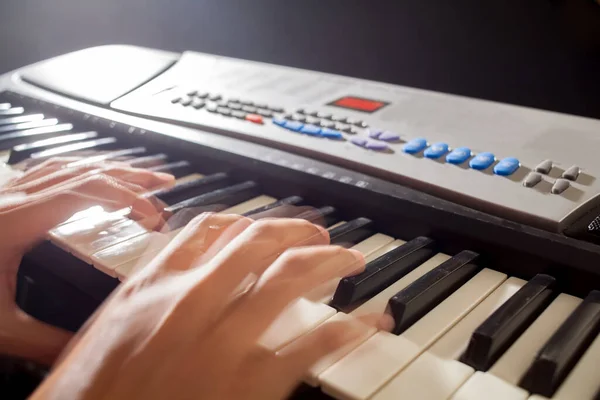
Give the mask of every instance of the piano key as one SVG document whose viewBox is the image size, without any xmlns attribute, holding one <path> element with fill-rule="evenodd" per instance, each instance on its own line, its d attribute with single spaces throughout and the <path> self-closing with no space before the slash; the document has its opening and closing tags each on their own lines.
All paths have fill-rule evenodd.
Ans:
<svg viewBox="0 0 600 400">
<path fill-rule="evenodd" d="M 168 155 L 161 153 L 152 155 L 140 157 L 127 161 L 131 167 L 140 168 L 146 168 L 155 166 L 160 165 L 168 159 Z"/>
<path fill-rule="evenodd" d="M 191 165 L 188 161 L 183 160 L 180 161 L 164 164 L 148 168 L 148 170 L 155 172 L 164 172 L 173 174 L 176 177 L 180 177 L 185 175 L 189 173 Z"/>
<path fill-rule="evenodd" d="M 6 110 L 11 108 L 11 104 L 9 103 L 0 103 L 0 110 Z"/>
<path fill-rule="evenodd" d="M 396 376 L 371 398 L 374 400 L 396 400 L 404 394 L 409 394 L 411 399 L 428 400 L 447 400 L 474 372 L 473 368 L 454 360 L 441 358 L 426 352 L 420 356 L 404 370 L 400 374 Z"/>
<path fill-rule="evenodd" d="M 331 230 L 341 226 L 347 223 L 347 221 L 343 220 L 345 221 L 340 221 L 335 223 L 327 228 L 328 231 L 331 232 Z"/>
<path fill-rule="evenodd" d="M 35 160 L 38 159 L 45 159 L 53 157 L 66 155 L 83 150 L 96 150 L 100 148 L 109 147 L 117 143 L 117 138 L 112 137 L 98 139 L 85 141 L 56 147 L 31 154 L 30 158 Z"/>
<path fill-rule="evenodd" d="M 224 205 L 224 208 L 230 207 L 257 195 L 258 185 L 252 181 L 246 181 L 246 182 L 220 189 L 188 199 L 173 205 L 166 208 L 165 211 L 171 213 L 175 213 L 183 209 L 193 207 L 201 207 L 219 204 Z"/>
<path fill-rule="evenodd" d="M 331 226 L 336 222 L 335 215 L 337 210 L 333 207 L 329 206 L 325 206 L 318 209 L 314 209 L 302 212 L 293 217 L 299 219 L 304 219 L 311 222 L 327 227 Z"/>
<path fill-rule="evenodd" d="M 7 125 L 12 125 L 27 122 L 43 120 L 45 115 L 41 114 L 27 114 L 29 115 L 24 115 L 13 117 L 4 118 L 0 118 L 0 126 Z"/>
<path fill-rule="evenodd" d="M 476 371 L 474 375 L 470 377 L 464 385 L 460 387 L 458 391 L 451 397 L 451 400 L 479 400 L 483 399 L 490 400 L 527 400 L 529 393 L 523 389 L 509 383 L 491 374 L 487 374 L 483 372 Z"/>
<path fill-rule="evenodd" d="M 429 352 L 439 357 L 449 359 L 457 359 L 463 354 L 467 347 L 472 332 L 497 309 L 515 294 L 526 282 L 517 278 L 511 277 L 506 281 L 443 336 L 429 349 Z"/>
<path fill-rule="evenodd" d="M 25 111 L 23 107 L 13 107 L 8 109 L 2 110 L 0 110 L 0 116 L 4 116 L 17 115 L 21 114 Z"/>
<path fill-rule="evenodd" d="M 242 214 L 244 216 L 251 216 L 269 211 L 274 209 L 280 207 L 288 205 L 299 205 L 304 201 L 301 197 L 297 196 L 291 196 L 266 205 L 265 206 L 256 208 L 257 209 L 250 210 Z"/>
<path fill-rule="evenodd" d="M 385 311 L 391 297 L 398 292 L 410 285 L 443 263 L 451 257 L 443 253 L 439 253 L 434 256 L 385 289 L 356 308 L 350 314 L 356 317 L 365 316 L 371 314 L 381 314 Z"/>
<path fill-rule="evenodd" d="M 153 196 L 158 198 L 168 204 L 175 204 L 195 196 L 213 191 L 222 187 L 229 183 L 229 178 L 227 174 L 223 173 L 217 173 L 207 176 L 199 176 L 194 179 L 186 178 L 190 176 L 189 174 L 187 177 L 177 179 L 176 184 L 170 188 L 159 189 L 150 193 L 149 196 Z"/>
<path fill-rule="evenodd" d="M 271 204 L 278 200 L 274 198 L 266 195 L 261 195 L 226 209 L 221 212 L 227 214 L 236 214 L 240 215 L 251 210 L 262 207 L 266 205 Z"/>
<path fill-rule="evenodd" d="M 364 400 L 371 397 L 376 391 L 423 352 L 500 286 L 506 280 L 506 275 L 489 269 L 484 269 L 401 335 L 397 336 L 386 332 L 378 332 L 352 352 L 323 373 L 320 378 L 324 392 L 335 396 L 340 399 Z"/>
<path fill-rule="evenodd" d="M 581 299 L 565 294 L 560 294 L 547 308 L 515 342 L 496 362 L 487 372 L 496 376 L 513 385 L 517 385 L 526 371 L 533 361 L 538 351 L 564 321 L 575 309 L 581 301 Z"/>
<path fill-rule="evenodd" d="M 117 159 L 123 157 L 127 157 L 142 154 L 146 152 L 146 147 L 137 147 L 124 149 L 111 151 L 76 161 L 68 164 L 68 167 L 73 167 L 95 163 L 111 160 Z"/>
<path fill-rule="evenodd" d="M 112 276 L 117 276 L 117 268 L 132 261 L 138 261 L 143 256 L 147 254 L 155 254 L 159 252 L 180 232 L 182 228 L 166 233 L 154 232 L 150 232 L 132 238 L 119 244 L 108 247 L 95 253 L 91 257 L 91 262 L 93 266 L 105 273 Z"/>
<path fill-rule="evenodd" d="M 365 263 L 367 264 L 385 254 L 390 252 L 406 243 L 406 242 L 400 239 L 396 239 L 377 250 L 376 250 L 367 256 L 365 256 Z"/>
<path fill-rule="evenodd" d="M 433 244 L 433 240 L 423 237 L 418 237 L 387 253 L 366 265 L 365 271 L 357 275 L 342 279 L 333 297 L 331 305 L 339 309 L 348 307 L 377 293 L 384 289 L 414 269 L 428 259 L 434 255 Z"/>
<path fill-rule="evenodd" d="M 361 217 L 345 223 L 330 230 L 330 240 L 332 244 L 350 243 L 355 244 L 371 236 L 372 232 L 373 222 L 369 219 Z"/>
<path fill-rule="evenodd" d="M 44 148 L 51 148 L 66 143 L 83 141 L 87 139 L 91 139 L 97 137 L 97 132 L 86 132 L 84 133 L 71 134 L 37 141 L 25 144 L 21 144 L 14 147 L 10 152 L 10 156 L 8 162 L 9 164 L 13 165 L 30 157 L 31 154 Z"/>
<path fill-rule="evenodd" d="M 589 399 L 597 400 L 600 390 L 600 370 L 597 365 L 600 358 L 600 336 L 597 336 L 559 388 L 551 399 L 556 400 Z"/>
<path fill-rule="evenodd" d="M 373 253 L 387 245 L 393 242 L 393 238 L 389 236 L 378 233 L 352 247 L 353 249 L 361 252 L 366 259 Z M 328 303 L 331 299 L 342 277 L 338 277 L 333 279 L 326 283 L 315 288 L 305 295 L 305 298 L 317 302 Z"/>
<path fill-rule="evenodd" d="M 533 393 L 549 397 L 551 396 L 600 331 L 600 291 L 592 291 L 559 328 L 552 336 L 539 352 L 520 383 L 522 387 Z"/>
<path fill-rule="evenodd" d="M 476 274 L 481 269 L 474 263 L 479 254 L 469 251 L 462 251 L 423 276 L 396 294 L 389 300 L 388 309 L 395 321 L 394 333 L 400 334 L 437 305 Z"/>
<path fill-rule="evenodd" d="M 461 357 L 461 361 L 480 371 L 487 371 L 498 358 L 525 330 L 544 310 L 551 301 L 556 280 L 552 276 L 539 274 L 530 280 L 513 296 L 499 308 L 473 332 L 466 353 Z"/>
<path fill-rule="evenodd" d="M 3 125 L 0 122 L 0 133 L 5 134 L 3 133 L 11 132 L 20 131 L 28 129 L 56 125 L 58 122 L 58 120 L 54 118 L 50 119 L 40 119 L 34 120 L 27 122 L 23 122 L 11 124 Z"/>
<path fill-rule="evenodd" d="M 304 382 L 314 387 L 318 386 L 319 382 L 319 376 L 332 365 L 349 353 L 363 342 L 376 333 L 377 329 L 375 327 L 364 325 L 361 334 L 351 342 L 320 359 L 316 363 L 311 366 L 305 376 Z M 337 313 L 326 321 L 329 322 L 348 321 L 354 318 L 344 313 Z"/>
<path fill-rule="evenodd" d="M 36 128 L 0 135 L 0 149 L 8 149 L 16 145 L 23 143 L 27 143 L 47 136 L 51 136 L 63 132 L 69 131 L 74 127 L 70 124 L 58 124 L 58 125 Z"/>
<path fill-rule="evenodd" d="M 284 310 L 262 336 L 259 340 L 259 344 L 266 349 L 274 353 L 302 335 L 312 330 L 336 313 L 335 309 L 321 303 L 315 303 L 300 297 Z"/>
</svg>

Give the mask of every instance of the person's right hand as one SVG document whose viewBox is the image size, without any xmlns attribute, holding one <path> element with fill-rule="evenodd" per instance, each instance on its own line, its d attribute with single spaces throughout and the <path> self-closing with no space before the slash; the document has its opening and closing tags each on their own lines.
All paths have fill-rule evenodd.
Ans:
<svg viewBox="0 0 600 400">
<path fill-rule="evenodd" d="M 302 337 L 276 354 L 267 351 L 258 344 L 261 337 L 288 305 L 315 287 L 337 277 L 359 272 L 364 268 L 364 260 L 360 252 L 329 245 L 329 236 L 325 229 L 301 219 L 268 219 L 257 221 L 238 216 L 205 213 L 196 218 L 148 265 L 117 288 L 71 344 L 53 371 L 33 395 L 32 399 L 260 399 L 281 399 L 287 397 L 310 366 L 320 358 L 362 335 L 367 327 L 362 321 L 327 322 Z"/>
</svg>

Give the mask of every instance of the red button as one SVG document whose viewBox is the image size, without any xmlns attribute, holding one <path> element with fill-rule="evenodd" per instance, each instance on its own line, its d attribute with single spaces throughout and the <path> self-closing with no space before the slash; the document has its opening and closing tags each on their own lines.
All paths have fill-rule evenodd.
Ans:
<svg viewBox="0 0 600 400">
<path fill-rule="evenodd" d="M 249 114 L 246 116 L 246 120 L 257 124 L 263 124 L 263 120 L 262 116 L 255 114 Z"/>
</svg>

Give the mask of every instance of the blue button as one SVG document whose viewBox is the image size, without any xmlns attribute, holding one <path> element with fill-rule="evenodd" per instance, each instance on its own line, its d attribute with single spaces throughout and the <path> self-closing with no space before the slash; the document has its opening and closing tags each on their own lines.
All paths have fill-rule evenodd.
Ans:
<svg viewBox="0 0 600 400">
<path fill-rule="evenodd" d="M 446 157 L 446 161 L 449 163 L 454 164 L 460 164 L 464 162 L 470 157 L 471 157 L 471 150 L 467 147 L 459 147 L 450 152 Z"/>
<path fill-rule="evenodd" d="M 293 131 L 299 131 L 303 128 L 304 124 L 296 121 L 286 121 L 285 125 L 283 126 L 286 128 Z"/>
<path fill-rule="evenodd" d="M 494 168 L 494 173 L 498 175 L 504 176 L 508 176 L 512 174 L 519 168 L 520 164 L 519 160 L 513 157 L 507 157 L 500 161 Z"/>
<path fill-rule="evenodd" d="M 424 151 L 424 156 L 431 159 L 436 159 L 447 153 L 449 148 L 448 144 L 441 142 L 432 145 Z"/>
<path fill-rule="evenodd" d="M 315 136 L 320 136 L 321 130 L 321 128 L 317 126 L 313 125 L 304 125 L 300 130 L 300 132 L 308 135 Z"/>
<path fill-rule="evenodd" d="M 339 131 L 328 128 L 321 128 L 321 136 L 331 139 L 341 139 L 343 138 L 343 134 Z"/>
<path fill-rule="evenodd" d="M 494 154 L 489 152 L 482 152 L 477 155 L 471 160 L 469 164 L 471 168 L 478 170 L 483 170 L 487 168 L 493 164 L 495 160 Z"/>
<path fill-rule="evenodd" d="M 273 120 L 272 120 L 274 124 L 279 126 L 284 127 L 287 121 L 286 119 L 280 118 L 273 118 Z"/>
<path fill-rule="evenodd" d="M 427 140 L 423 138 L 416 138 L 406 143 L 403 147 L 404 152 L 405 152 L 409 154 L 414 154 L 418 153 L 427 147 Z"/>
<path fill-rule="evenodd" d="M 392 142 L 398 141 L 400 140 L 400 136 L 397 133 L 389 131 L 384 131 L 379 135 L 378 139 L 383 141 Z"/>
</svg>

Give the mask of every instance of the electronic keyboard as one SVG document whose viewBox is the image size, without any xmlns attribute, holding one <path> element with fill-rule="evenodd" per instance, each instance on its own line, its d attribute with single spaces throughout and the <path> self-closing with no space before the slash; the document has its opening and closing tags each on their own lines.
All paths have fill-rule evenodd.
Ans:
<svg viewBox="0 0 600 400">
<path fill-rule="evenodd" d="M 54 157 L 82 154 L 97 160 L 124 160 L 134 166 L 173 173 L 178 180 L 173 188 L 153 193 L 166 204 L 165 213 L 206 210 L 252 216 L 290 206 L 304 211 L 294 215 L 326 226 L 333 243 L 360 250 L 367 260 L 366 272 L 316 288 L 290 306 L 260 339 L 261 346 L 277 352 L 326 321 L 350 319 L 374 312 L 390 314 L 396 323 L 392 333 L 366 328 L 360 340 L 319 361 L 308 371 L 294 398 L 377 399 L 600 399 L 600 371 L 594 366 L 600 355 L 600 198 L 600 162 L 595 151 L 600 142 L 600 121 L 585 118 L 322 73 L 191 52 L 181 54 L 129 46 L 102 46 L 60 56 L 0 76 L 0 180 L 7 181 L 26 166 Z M 98 207 L 78 213 L 49 232 L 45 241 L 25 255 L 19 273 L 17 304 L 36 318 L 76 331 L 113 289 L 164 248 L 186 224 L 185 217 L 168 231 L 152 230 L 130 217 L 127 209 L 109 213 Z"/>
</svg>

